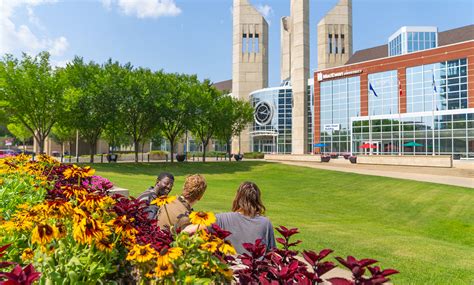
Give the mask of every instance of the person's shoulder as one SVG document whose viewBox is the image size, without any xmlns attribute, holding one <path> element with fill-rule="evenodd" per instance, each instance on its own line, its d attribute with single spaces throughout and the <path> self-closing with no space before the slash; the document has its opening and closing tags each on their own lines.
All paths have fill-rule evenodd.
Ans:
<svg viewBox="0 0 474 285">
<path fill-rule="evenodd" d="M 219 220 L 232 220 L 237 218 L 240 214 L 236 212 L 223 212 L 225 213 L 220 213 L 216 214 L 216 219 Z"/>
</svg>

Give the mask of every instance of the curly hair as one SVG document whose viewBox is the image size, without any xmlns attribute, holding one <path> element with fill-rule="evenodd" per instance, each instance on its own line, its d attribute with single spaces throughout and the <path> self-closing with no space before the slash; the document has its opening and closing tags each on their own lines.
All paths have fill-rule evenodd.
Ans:
<svg viewBox="0 0 474 285">
<path fill-rule="evenodd" d="M 195 175 L 191 175 L 187 176 L 183 187 L 182 196 L 187 200 L 190 202 L 193 202 L 201 199 L 207 187 L 207 185 L 206 181 L 202 175 L 198 174 L 193 174 Z"/>
<path fill-rule="evenodd" d="M 235 198 L 233 202 L 232 211 L 237 212 L 241 212 L 245 215 L 250 217 L 254 217 L 257 215 L 263 215 L 266 209 L 261 200 L 261 193 L 259 187 L 255 183 L 246 181 L 241 184 L 238 189 Z"/>
</svg>

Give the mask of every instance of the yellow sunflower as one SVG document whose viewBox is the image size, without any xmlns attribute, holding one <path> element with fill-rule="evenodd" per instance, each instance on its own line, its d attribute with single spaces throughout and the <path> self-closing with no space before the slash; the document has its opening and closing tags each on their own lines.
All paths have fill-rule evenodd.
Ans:
<svg viewBox="0 0 474 285">
<path fill-rule="evenodd" d="M 74 223 L 73 238 L 77 241 L 82 244 L 86 243 L 90 245 L 92 244 L 93 240 L 100 240 L 108 237 L 111 233 L 110 229 L 104 224 L 100 221 L 90 217 L 86 217 L 77 223 Z"/>
<path fill-rule="evenodd" d="M 95 244 L 98 249 L 102 251 L 111 252 L 114 247 L 114 244 L 107 238 L 102 238 L 104 239 L 97 240 Z"/>
<path fill-rule="evenodd" d="M 168 248 L 165 247 L 158 253 L 157 258 L 157 264 L 167 264 L 183 255 L 183 251 L 182 248 L 178 247 Z"/>
<path fill-rule="evenodd" d="M 58 231 L 56 227 L 48 225 L 49 224 L 39 223 L 33 230 L 31 239 L 32 243 L 37 243 L 41 245 L 43 245 L 47 244 L 52 241 L 52 239 L 56 236 Z"/>
<path fill-rule="evenodd" d="M 135 245 L 132 249 L 128 254 L 126 258 L 128 260 L 135 261 L 141 263 L 149 261 L 155 256 L 156 256 L 156 251 L 148 244 L 143 246 L 139 245 Z"/>
<path fill-rule="evenodd" d="M 214 223 L 216 222 L 216 220 L 215 215 L 211 212 L 205 212 L 199 211 L 201 212 L 192 212 L 189 216 L 191 223 L 196 225 L 200 225 L 209 226 Z"/>
<path fill-rule="evenodd" d="M 219 247 L 219 251 L 226 255 L 234 255 L 236 254 L 236 250 L 235 249 L 228 241 L 224 241 Z"/>
<path fill-rule="evenodd" d="M 34 256 L 34 251 L 30 248 L 26 248 L 23 252 L 21 256 L 21 259 L 24 261 L 32 260 Z"/>
<path fill-rule="evenodd" d="M 159 279 L 160 278 L 173 274 L 174 270 L 173 269 L 172 264 L 168 263 L 166 264 L 158 264 L 155 268 L 155 277 L 156 275 Z"/>
<path fill-rule="evenodd" d="M 207 243 L 203 243 L 200 247 L 202 249 L 213 253 L 217 250 L 218 244 L 215 242 L 205 242 Z"/>
<path fill-rule="evenodd" d="M 153 200 L 150 204 L 153 204 L 158 206 L 162 206 L 166 205 L 170 203 L 176 199 L 176 196 L 171 196 L 163 195 Z"/>
<path fill-rule="evenodd" d="M 218 270 L 227 280 L 231 280 L 233 277 L 233 270 L 229 268 L 219 268 Z"/>
</svg>

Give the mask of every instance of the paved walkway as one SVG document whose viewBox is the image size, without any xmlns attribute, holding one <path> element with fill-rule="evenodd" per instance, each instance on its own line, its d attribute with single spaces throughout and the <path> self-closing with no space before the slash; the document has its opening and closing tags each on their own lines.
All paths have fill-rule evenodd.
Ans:
<svg viewBox="0 0 474 285">
<path fill-rule="evenodd" d="M 399 166 L 373 165 L 342 163 L 330 163 L 308 162 L 284 161 L 273 161 L 278 163 L 330 170 L 355 173 L 367 175 L 382 176 L 402 179 L 406 179 L 427 182 L 474 188 L 474 169 L 470 167 L 450 168 L 421 167 Z"/>
</svg>

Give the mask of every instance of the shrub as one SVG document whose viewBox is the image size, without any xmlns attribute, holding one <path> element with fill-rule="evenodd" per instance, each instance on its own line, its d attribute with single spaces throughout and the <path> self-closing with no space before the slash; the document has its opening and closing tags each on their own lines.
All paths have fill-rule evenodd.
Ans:
<svg viewBox="0 0 474 285">
<path fill-rule="evenodd" d="M 248 153 L 244 153 L 244 158 L 251 159 L 264 159 L 264 153 L 258 152 L 246 152 Z"/>
<path fill-rule="evenodd" d="M 154 155 L 165 156 L 169 154 L 167 151 L 158 150 L 154 150 L 149 152 L 150 155 Z"/>
</svg>

